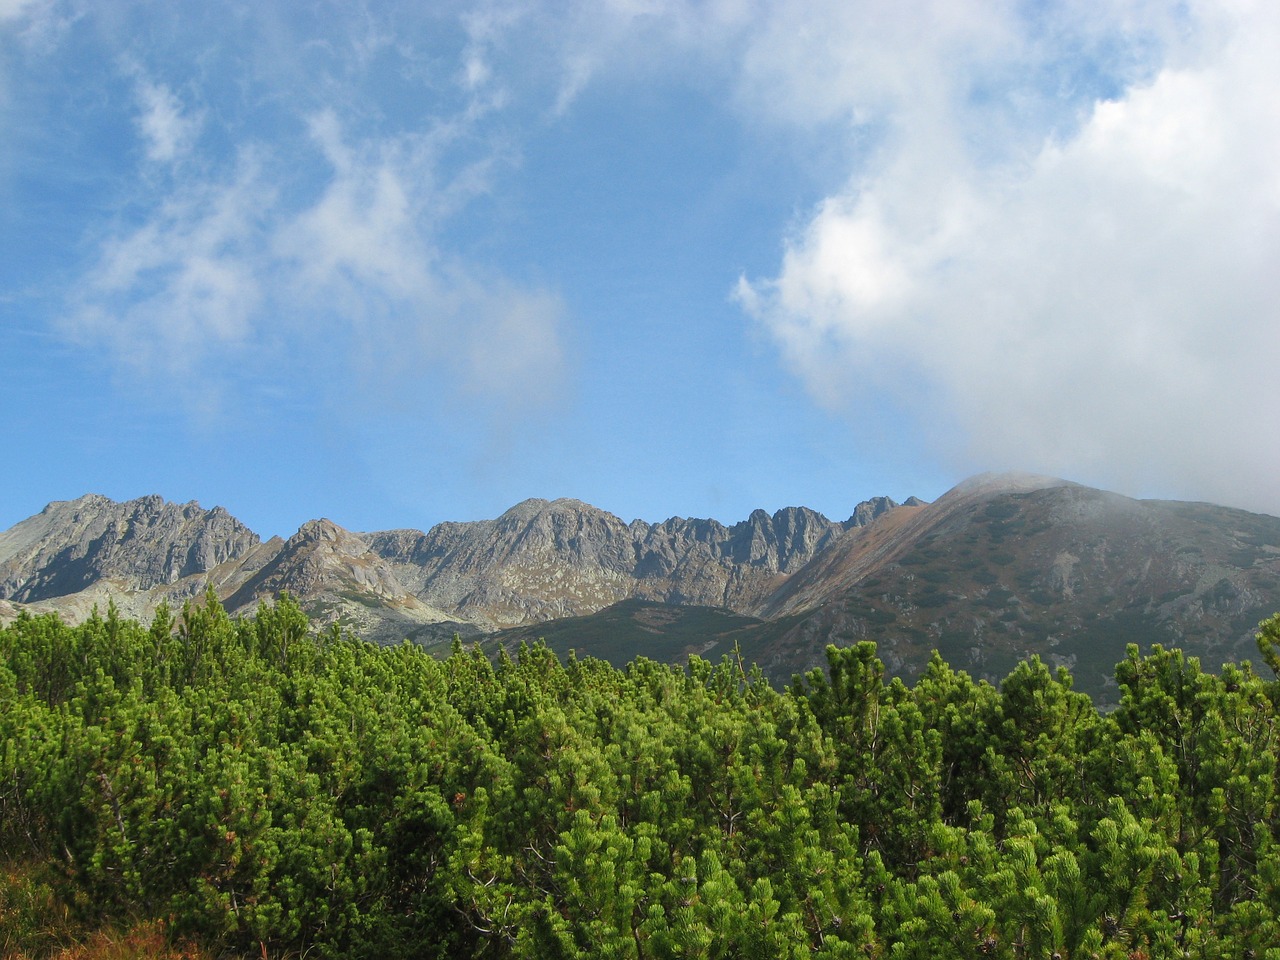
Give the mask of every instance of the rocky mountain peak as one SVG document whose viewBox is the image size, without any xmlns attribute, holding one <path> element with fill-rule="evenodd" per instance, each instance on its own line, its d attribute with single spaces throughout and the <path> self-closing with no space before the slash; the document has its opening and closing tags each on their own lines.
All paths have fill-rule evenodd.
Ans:
<svg viewBox="0 0 1280 960">
<path fill-rule="evenodd" d="M 845 528 L 863 527 L 899 505 L 888 496 L 881 496 L 864 501 L 858 504 L 850 517 L 845 524 Z M 904 505 L 911 506 L 923 505 L 923 501 L 911 496 Z"/>
<path fill-rule="evenodd" d="M 42 512 L 0 535 L 0 596 L 26 602 L 74 593 L 102 580 L 118 581 L 124 589 L 145 590 L 202 572 L 245 554 L 259 544 L 261 538 L 223 510 L 205 510 L 193 501 L 179 506 L 154 495 L 120 503 L 93 494 L 71 501 L 50 503 Z"/>
<path fill-rule="evenodd" d="M 510 520 L 523 521 L 539 514 L 550 506 L 551 501 L 541 498 L 528 498 L 512 506 L 505 511 L 497 518 L 498 523 Z"/>
<path fill-rule="evenodd" d="M 994 474 L 973 478 L 931 504 L 878 497 L 859 504 L 847 521 L 833 521 L 806 507 L 758 510 L 731 527 L 711 518 L 626 522 L 577 499 L 525 500 L 495 519 L 440 524 L 430 529 L 354 533 L 327 519 L 311 520 L 288 539 L 263 542 L 224 510 L 148 496 L 120 504 L 95 494 L 56 503 L 0 534 L 0 620 L 29 603 L 78 620 L 113 601 L 130 616 L 148 617 L 160 601 L 175 606 L 213 586 L 231 611 L 244 614 L 284 590 L 296 596 L 317 623 L 342 622 L 372 639 L 436 638 L 594 615 L 625 601 L 644 613 L 641 632 L 658 630 L 672 606 L 707 608 L 759 625 L 736 637 L 767 672 L 786 677 L 820 663 L 825 642 L 876 639 L 891 670 L 918 668 L 936 646 L 954 664 L 991 680 L 1029 651 L 1073 668 L 1082 683 L 1104 684 L 1125 642 L 1193 643 L 1210 659 L 1249 653 L 1257 620 L 1280 607 L 1280 520 L 1209 505 L 1143 501 L 1035 475 Z M 704 654 L 716 639 L 689 648 Z"/>
<path fill-rule="evenodd" d="M 820 548 L 841 532 L 840 527 L 815 511 L 802 507 L 781 508 L 772 515 L 760 509 L 753 511 L 748 520 L 736 525 L 727 532 L 727 556 L 737 562 L 765 569 L 772 573 L 785 573 L 801 566 Z"/>
<path fill-rule="evenodd" d="M 592 515 L 611 516 L 598 508 L 573 498 L 559 498 L 552 500 L 540 498 L 529 498 L 514 505 L 496 519 L 499 524 L 514 522 L 529 522 L 538 518 Z"/>
<path fill-rule="evenodd" d="M 371 552 L 365 538 L 344 529 L 329 519 L 307 521 L 284 545 L 281 550 L 229 599 L 228 605 L 234 608 L 251 606 L 257 598 L 274 596 L 284 591 L 313 600 L 322 598 L 331 604 L 346 594 L 369 595 L 381 601 L 403 600 L 408 593 L 384 560 Z"/>
<path fill-rule="evenodd" d="M 287 542 L 287 548 L 295 548 L 306 543 L 318 541 L 336 542 L 346 538 L 355 536 L 327 518 L 305 522 L 294 535 Z"/>
<path fill-rule="evenodd" d="M 958 484 L 945 494 L 944 498 L 960 498 L 1025 493 L 1058 487 L 1077 485 L 1062 479 L 1045 475 L 1015 471 L 983 473 L 970 477 Z"/>
</svg>

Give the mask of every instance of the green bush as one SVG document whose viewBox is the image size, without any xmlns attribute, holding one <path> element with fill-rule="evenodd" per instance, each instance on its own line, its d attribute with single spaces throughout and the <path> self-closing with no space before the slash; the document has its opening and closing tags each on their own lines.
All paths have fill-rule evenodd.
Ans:
<svg viewBox="0 0 1280 960">
<path fill-rule="evenodd" d="M 540 644 L 493 661 L 458 642 L 443 660 L 408 644 L 379 648 L 332 630 L 316 633 L 287 596 L 248 619 L 230 619 L 212 595 L 145 626 L 109 613 L 72 628 L 51 617 L 22 616 L 0 634 L 0 840 L 40 866 L 0 877 L 0 921 L 5 951 L 53 951 L 72 913 L 90 923 L 147 917 L 224 953 L 372 957 L 837 957 L 1266 956 L 1280 944 L 1280 844 L 1277 837 L 1277 683 L 1231 665 L 1216 677 L 1176 650 L 1131 651 L 1116 672 L 1121 705 L 1105 716 L 1071 686 L 1071 676 L 1034 660 L 1019 664 L 998 688 L 955 671 L 937 654 L 914 686 L 887 679 L 873 643 L 827 651 L 828 663 L 779 692 L 735 658 L 670 667 L 640 658 L 621 670 L 597 660 L 560 660 Z M 1259 635 L 1265 661 L 1280 666 L 1280 620 L 1269 620 Z"/>
</svg>

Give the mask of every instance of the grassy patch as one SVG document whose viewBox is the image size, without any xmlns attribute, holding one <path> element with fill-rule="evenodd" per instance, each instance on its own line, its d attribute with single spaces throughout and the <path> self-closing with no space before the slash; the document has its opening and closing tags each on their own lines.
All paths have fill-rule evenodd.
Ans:
<svg viewBox="0 0 1280 960">
<path fill-rule="evenodd" d="M 922 608 L 932 609 L 944 606 L 950 602 L 952 598 L 949 594 L 938 592 L 931 592 L 929 593 L 924 593 L 914 598 L 917 605 Z"/>
<path fill-rule="evenodd" d="M 6 862 L 0 868 L 0 957 L 48 956 L 76 942 L 78 932 L 69 908 L 59 895 L 46 869 L 19 862 Z"/>
<path fill-rule="evenodd" d="M 189 944 L 174 942 L 163 923 L 156 921 L 136 921 L 122 925 L 90 927 L 80 920 L 63 895 L 59 879 L 46 865 L 10 860 L 0 863 L 0 956 L 12 960 L 212 960 L 209 954 Z"/>
<path fill-rule="evenodd" d="M 997 501 L 987 505 L 983 512 L 985 517 L 995 520 L 1006 520 L 1015 516 L 1020 512 L 1020 505 L 1014 502 L 1006 501 Z"/>
</svg>

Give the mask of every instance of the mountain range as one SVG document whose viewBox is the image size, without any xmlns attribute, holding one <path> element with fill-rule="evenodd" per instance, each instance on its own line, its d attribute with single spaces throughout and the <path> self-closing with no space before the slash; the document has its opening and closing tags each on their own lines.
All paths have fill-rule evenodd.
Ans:
<svg viewBox="0 0 1280 960">
<path fill-rule="evenodd" d="M 1030 653 L 1072 670 L 1077 686 L 1105 703 L 1117 694 L 1110 674 L 1128 642 L 1182 647 L 1212 666 L 1257 656 L 1252 636 L 1258 621 L 1280 609 L 1280 519 L 1209 504 L 1137 500 L 1052 478 L 1002 473 L 972 478 L 930 504 L 879 497 L 859 503 L 847 520 L 833 521 L 803 506 L 756 513 L 731 527 L 705 518 L 629 522 L 577 500 L 525 500 L 494 520 L 442 523 L 429 530 L 349 531 L 326 519 L 307 522 L 290 539 L 263 539 L 224 510 L 150 496 L 122 503 L 95 494 L 54 504 L 0 534 L 0 621 L 27 609 L 78 621 L 111 602 L 124 614 L 148 620 L 162 602 L 176 608 L 213 588 L 229 611 L 244 615 L 287 590 L 318 623 L 338 623 L 373 641 L 446 645 L 454 635 L 509 645 L 540 637 L 556 650 L 625 661 L 640 655 L 679 662 L 690 654 L 742 656 L 779 681 L 824 661 L 825 644 L 874 639 L 890 672 L 911 677 L 937 648 L 954 666 L 995 681 Z"/>
</svg>

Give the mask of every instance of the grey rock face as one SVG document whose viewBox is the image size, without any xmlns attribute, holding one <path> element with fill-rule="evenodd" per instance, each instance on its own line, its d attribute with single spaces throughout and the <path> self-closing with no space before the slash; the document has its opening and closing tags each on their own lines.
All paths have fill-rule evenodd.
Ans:
<svg viewBox="0 0 1280 960">
<path fill-rule="evenodd" d="M 268 564 L 237 590 L 227 602 L 234 609 L 254 603 L 260 597 L 277 595 L 284 591 L 311 598 L 325 592 L 346 589 L 390 601 L 403 599 L 408 594 L 387 566 L 371 555 L 365 541 L 326 519 L 307 522 L 285 543 Z"/>
<path fill-rule="evenodd" d="M 881 496 L 858 504 L 853 514 L 845 524 L 846 528 L 866 526 L 879 517 L 898 506 L 891 498 Z M 902 505 L 911 507 L 924 505 L 924 501 L 912 495 Z"/>
<path fill-rule="evenodd" d="M 181 505 L 168 503 L 154 495 L 119 504 L 99 495 L 88 495 L 73 501 L 51 503 L 39 514 L 0 534 L 0 598 L 29 602 L 75 593 L 103 580 L 117 581 L 125 590 L 144 590 L 204 572 L 247 553 L 260 543 L 259 537 L 220 507 L 206 511 L 194 502 Z"/>
<path fill-rule="evenodd" d="M 136 616 L 163 602 L 180 603 L 212 586 L 232 612 L 251 612 L 258 602 L 289 591 L 321 622 L 339 621 L 378 635 L 448 621 L 488 630 L 589 614 L 629 598 L 676 604 L 722 607 L 747 615 L 759 609 L 778 587 L 851 530 L 870 522 L 896 506 L 888 497 L 860 504 L 848 522 L 835 522 L 807 508 L 791 507 L 770 514 L 758 509 L 748 519 L 728 527 L 714 520 L 674 518 L 654 524 L 638 520 L 626 523 L 610 513 L 576 500 L 526 500 L 494 520 L 440 524 L 428 531 L 396 530 L 357 535 L 327 520 L 309 521 L 290 540 L 265 543 L 221 508 L 205 511 L 193 503 L 180 506 L 152 497 L 121 504 L 93 495 L 54 505 L 0 535 L 0 599 L 46 604 L 79 616 L 109 594 Z"/>
<path fill-rule="evenodd" d="M 714 520 L 674 518 L 653 525 L 639 520 L 626 524 L 613 515 L 576 500 L 527 500 L 492 521 L 440 524 L 427 533 L 396 530 L 367 535 L 370 550 L 390 563 L 402 583 L 419 598 L 454 615 L 493 626 L 508 626 L 590 613 L 629 597 L 672 603 L 726 607 L 739 612 L 751 612 L 776 585 L 780 576 L 790 575 L 849 528 L 806 508 L 786 508 L 770 516 L 762 510 L 730 528 Z M 862 514 L 873 516 L 894 505 L 884 498 Z"/>
<path fill-rule="evenodd" d="M 619 622 L 630 619 L 637 654 L 652 637 L 666 636 L 654 650 L 707 652 L 717 643 L 729 644 L 780 680 L 821 664 L 826 643 L 874 639 L 890 671 L 918 674 L 936 648 L 954 665 L 993 682 L 1031 653 L 1071 669 L 1081 689 L 1114 703 L 1113 669 L 1126 643 L 1178 645 L 1211 664 L 1250 656 L 1256 623 L 1280 608 L 1280 519 L 1204 504 L 1139 501 L 1043 476 L 985 475 L 965 482 L 931 504 L 880 498 L 862 503 L 841 523 L 804 508 L 756 512 L 737 524 L 676 517 L 657 523 L 623 520 L 577 500 L 525 500 L 496 519 L 360 535 L 324 519 L 306 524 L 292 537 L 264 542 L 223 510 L 168 504 L 156 496 L 121 504 L 94 495 L 50 506 L 0 535 L 0 623 L 27 609 L 55 611 L 76 622 L 112 601 L 124 615 L 147 619 L 162 602 L 174 607 L 212 587 L 232 613 L 246 613 L 285 590 L 296 596 L 316 623 L 339 623 L 372 640 L 446 641 L 456 631 L 464 634 L 535 625 L 551 640 L 561 618 L 576 618 L 561 635 L 570 646 L 615 638 Z M 733 627 L 720 639 L 706 635 L 717 618 Z M 662 605 L 721 609 L 675 612 Z"/>
</svg>

